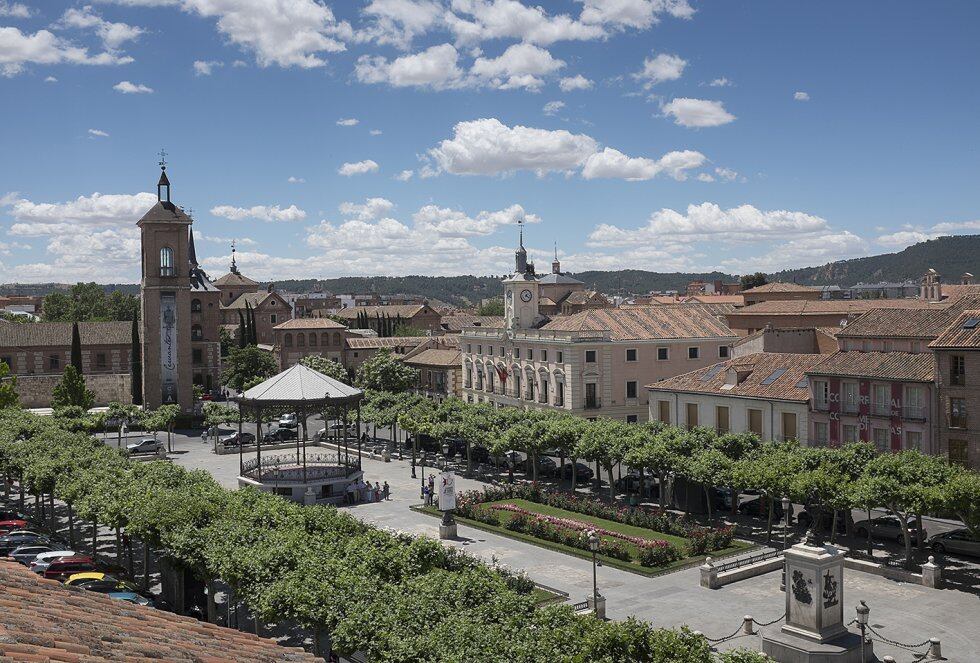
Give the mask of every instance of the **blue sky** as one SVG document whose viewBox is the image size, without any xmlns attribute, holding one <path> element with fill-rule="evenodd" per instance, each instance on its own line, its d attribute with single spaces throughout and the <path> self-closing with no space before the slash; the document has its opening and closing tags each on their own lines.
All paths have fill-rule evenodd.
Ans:
<svg viewBox="0 0 980 663">
<path fill-rule="evenodd" d="M 394 0 L 260 0 L 114 0 L 87 4 L 48 0 L 0 0 L 0 281 L 136 281 L 140 260 L 135 222 L 152 201 L 160 147 L 166 148 L 175 202 L 194 211 L 199 257 L 215 277 L 228 268 L 230 239 L 237 238 L 242 270 L 259 279 L 387 274 L 500 274 L 511 266 L 517 219 L 525 219 L 531 256 L 545 264 L 556 241 L 565 270 L 635 268 L 663 271 L 767 271 L 895 250 L 933 236 L 980 232 L 978 81 L 980 5 L 971 2 L 895 3 L 636 0 Z"/>
</svg>

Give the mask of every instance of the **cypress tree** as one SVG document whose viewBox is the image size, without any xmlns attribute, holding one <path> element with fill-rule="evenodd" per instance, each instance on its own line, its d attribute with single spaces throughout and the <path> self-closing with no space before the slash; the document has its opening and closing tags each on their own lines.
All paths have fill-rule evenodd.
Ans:
<svg viewBox="0 0 980 663">
<path fill-rule="evenodd" d="M 82 374 L 82 362 L 80 336 L 79 332 L 78 323 L 74 322 L 72 326 L 72 333 L 70 355 L 70 362 L 79 374 Z"/>
<path fill-rule="evenodd" d="M 132 403 L 135 405 L 142 405 L 143 401 L 142 382 L 142 373 L 141 350 L 139 331 L 138 319 L 134 319 L 132 325 L 131 358 L 131 385 Z"/>
<path fill-rule="evenodd" d="M 238 312 L 239 320 L 239 329 L 238 342 L 239 348 L 243 348 L 247 345 L 246 332 L 246 325 L 244 317 L 240 308 Z"/>
</svg>

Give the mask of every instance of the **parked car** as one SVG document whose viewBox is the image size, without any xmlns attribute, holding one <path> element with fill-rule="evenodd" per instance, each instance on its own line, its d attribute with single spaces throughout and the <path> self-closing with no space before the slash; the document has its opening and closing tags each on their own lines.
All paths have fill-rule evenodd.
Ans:
<svg viewBox="0 0 980 663">
<path fill-rule="evenodd" d="M 43 573 L 43 577 L 63 582 L 73 574 L 91 571 L 96 571 L 97 567 L 91 557 L 87 556 L 78 555 L 74 556 L 61 558 L 53 561 Z"/>
<path fill-rule="evenodd" d="M 295 413 L 288 413 L 281 416 L 278 421 L 279 428 L 297 428 L 298 424 L 298 419 Z"/>
<path fill-rule="evenodd" d="M 614 485 L 618 491 L 626 493 L 636 493 L 640 487 L 642 485 L 645 493 L 652 493 L 657 486 L 657 478 L 647 473 L 644 474 L 642 484 L 640 478 L 640 473 L 634 470 L 615 480 Z"/>
<path fill-rule="evenodd" d="M 870 531 L 871 537 L 880 539 L 893 540 L 904 543 L 904 536 L 899 518 L 893 514 L 854 522 L 854 529 L 857 536 L 866 539 Z M 913 544 L 917 544 L 920 535 L 915 523 L 915 519 L 910 517 L 907 522 L 911 540 Z M 927 538 L 927 532 L 923 531 L 922 536 Z"/>
<path fill-rule="evenodd" d="M 52 563 L 59 559 L 70 557 L 77 555 L 75 551 L 63 549 L 38 554 L 35 558 L 29 565 L 30 570 L 41 575 Z"/>
<path fill-rule="evenodd" d="M 36 532 L 28 530 L 16 530 L 0 537 L 0 556 L 6 556 L 15 549 L 21 546 L 31 544 L 47 544 L 49 540 L 46 535 Z"/>
<path fill-rule="evenodd" d="M 10 552 L 9 556 L 28 567 L 32 561 L 40 554 L 45 552 L 49 552 L 55 549 L 55 545 L 48 543 L 31 543 L 22 545 Z"/>
<path fill-rule="evenodd" d="M 245 445 L 245 446 L 255 444 L 255 435 L 248 432 L 244 432 L 240 433 L 236 432 L 232 434 L 220 439 L 223 446 L 228 447 L 235 447 Z"/>
<path fill-rule="evenodd" d="M 980 557 L 980 538 L 974 537 L 966 527 L 937 534 L 932 537 L 929 541 L 932 550 L 938 553 L 954 553 Z"/>
<path fill-rule="evenodd" d="M 67 578 L 64 583 L 67 586 L 78 586 L 89 582 L 107 580 L 115 580 L 114 577 L 106 573 L 99 571 L 91 571 L 89 572 L 83 572 L 74 574 Z"/>
<path fill-rule="evenodd" d="M 576 471 L 576 481 L 580 483 L 592 480 L 594 473 L 590 467 L 582 463 L 575 463 Z M 562 480 L 571 480 L 572 476 L 572 470 L 573 464 L 570 462 L 565 463 L 562 475 Z"/>
<path fill-rule="evenodd" d="M 738 512 L 751 517 L 768 519 L 769 511 L 769 501 L 761 496 L 741 503 L 738 507 Z M 781 521 L 784 516 L 784 512 L 780 500 L 773 500 L 773 522 Z"/>
<path fill-rule="evenodd" d="M 25 519 L 9 519 L 0 521 L 0 535 L 4 535 L 12 531 L 20 530 L 28 526 L 28 521 Z"/>
<path fill-rule="evenodd" d="M 804 511 L 801 512 L 797 518 L 797 522 L 806 529 L 810 529 L 814 518 L 815 510 L 810 507 L 805 507 Z M 828 509 L 823 509 L 820 513 L 820 521 L 819 525 L 821 530 L 829 532 L 833 524 L 833 511 Z M 837 533 L 846 533 L 846 516 L 844 512 L 840 512 L 837 519 Z"/>
<path fill-rule="evenodd" d="M 22 513 L 15 511 L 0 511 L 0 521 L 16 520 L 25 521 L 31 520 L 28 516 Z"/>
<path fill-rule="evenodd" d="M 138 605 L 150 607 L 154 607 L 154 602 L 150 599 L 131 591 L 123 591 L 121 592 L 110 592 L 106 594 L 112 599 L 126 601 Z"/>
<path fill-rule="evenodd" d="M 509 450 L 503 453 L 503 462 L 508 466 L 516 469 L 522 465 L 525 461 L 525 455 L 521 452 L 514 450 Z"/>
<path fill-rule="evenodd" d="M 154 438 L 145 438 L 136 443 L 127 444 L 127 450 L 129 454 L 159 453 L 166 450 L 163 442 Z"/>
<path fill-rule="evenodd" d="M 274 430 L 266 432 L 263 436 L 263 443 L 271 443 L 282 442 L 297 439 L 297 431 L 286 428 L 278 428 Z"/>
<path fill-rule="evenodd" d="M 558 466 L 555 460 L 548 456 L 542 456 L 538 458 L 538 477 L 555 477 L 558 473 Z M 533 471 L 532 458 L 530 456 L 525 462 L 525 473 L 529 476 L 533 476 Z"/>
</svg>

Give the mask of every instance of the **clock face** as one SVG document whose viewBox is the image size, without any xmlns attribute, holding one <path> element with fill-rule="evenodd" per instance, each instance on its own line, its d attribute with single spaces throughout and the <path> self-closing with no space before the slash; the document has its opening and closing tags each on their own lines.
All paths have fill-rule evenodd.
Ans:
<svg viewBox="0 0 980 663">
<path fill-rule="evenodd" d="M 521 292 L 521 299 L 525 302 L 530 302 L 532 298 L 532 292 L 526 289 Z"/>
</svg>

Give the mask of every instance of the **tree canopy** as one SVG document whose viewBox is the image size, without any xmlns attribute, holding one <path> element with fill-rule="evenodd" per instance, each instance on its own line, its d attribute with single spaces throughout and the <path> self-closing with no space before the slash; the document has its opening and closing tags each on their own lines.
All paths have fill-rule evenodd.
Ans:
<svg viewBox="0 0 980 663">
<path fill-rule="evenodd" d="M 54 292 L 44 296 L 42 304 L 42 320 L 48 322 L 126 321 L 138 319 L 140 305 L 138 297 L 117 290 L 107 294 L 104 288 L 94 282 L 73 284 L 67 292 Z"/>
<path fill-rule="evenodd" d="M 272 354 L 253 345 L 243 347 L 230 349 L 221 378 L 222 384 L 237 391 L 244 391 L 277 373 L 277 364 Z"/>
<path fill-rule="evenodd" d="M 55 410 L 70 406 L 78 407 L 86 410 L 94 407 L 94 392 L 88 390 L 83 375 L 72 365 L 67 365 L 64 371 L 62 379 L 53 389 L 51 403 Z"/>
<path fill-rule="evenodd" d="M 390 351 L 386 349 L 382 349 L 362 364 L 357 373 L 356 383 L 361 389 L 397 393 L 406 391 L 416 383 L 417 375 L 416 370 L 406 365 Z"/>
</svg>

